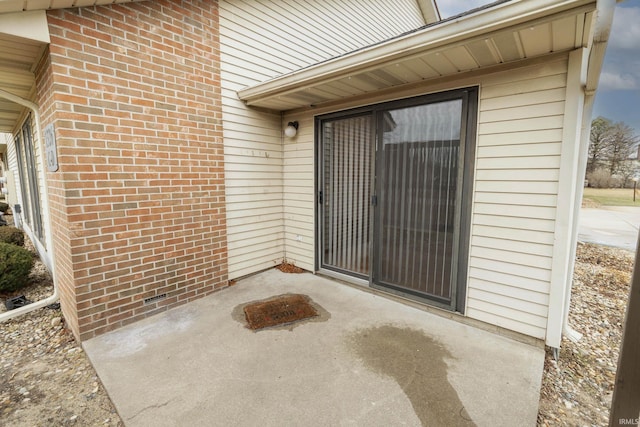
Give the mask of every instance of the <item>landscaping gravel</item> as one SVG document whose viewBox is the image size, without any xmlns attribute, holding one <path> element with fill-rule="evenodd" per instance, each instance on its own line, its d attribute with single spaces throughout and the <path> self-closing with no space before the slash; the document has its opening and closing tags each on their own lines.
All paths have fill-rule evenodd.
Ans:
<svg viewBox="0 0 640 427">
<path fill-rule="evenodd" d="M 633 262 L 633 254 L 627 251 L 588 244 L 579 244 L 570 314 L 570 325 L 585 335 L 580 342 L 574 343 L 564 338 L 558 362 L 548 350 L 545 364 L 538 419 L 538 426 L 602 426 L 607 425 L 619 348 Z M 119 426 L 123 425 L 95 372 L 81 348 L 66 327 L 59 308 L 45 308 L 0 324 L 0 425 L 13 426 Z M 51 280 L 41 263 L 37 262 L 31 277 L 31 286 L 22 292 L 30 300 L 37 300 L 52 294 Z"/>
<path fill-rule="evenodd" d="M 43 308 L 0 324 L 0 426 L 26 426 L 124 426 L 121 421 L 88 359 L 65 325 L 59 305 L 52 308 Z M 31 286 L 20 293 L 32 301 L 43 299 L 52 294 L 53 288 L 48 271 L 38 260 L 30 276 Z M 5 311 L 4 298 L 0 298 L 2 302 L 0 311 Z"/>
<path fill-rule="evenodd" d="M 564 338 L 557 363 L 548 350 L 545 363 L 538 420 L 538 426 L 607 426 L 618 358 L 634 260 L 634 253 L 625 250 L 589 244 L 579 244 L 577 254 L 569 319 L 569 324 L 584 336 L 577 344 Z"/>
</svg>

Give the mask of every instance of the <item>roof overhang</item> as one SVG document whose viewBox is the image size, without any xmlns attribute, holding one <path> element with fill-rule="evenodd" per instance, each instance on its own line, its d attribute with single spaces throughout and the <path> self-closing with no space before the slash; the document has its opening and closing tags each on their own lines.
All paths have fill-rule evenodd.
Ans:
<svg viewBox="0 0 640 427">
<path fill-rule="evenodd" d="M 0 0 L 0 14 L 7 13 L 12 13 L 28 11 L 71 8 L 106 5 L 120 3 L 125 3 L 139 1 L 144 1 L 142 0 Z"/>
<path fill-rule="evenodd" d="M 0 132 L 12 132 L 24 110 L 25 106 L 15 102 L 15 98 L 22 100 L 32 100 L 35 95 L 35 78 L 34 71 L 49 41 L 49 34 L 45 11 L 33 11 L 13 14 L 0 14 Z"/>
<path fill-rule="evenodd" d="M 55 9 L 126 3 L 135 0 L 0 0 L 0 132 L 11 132 L 15 129 L 29 102 L 35 100 L 35 76 L 34 72 L 47 46 L 50 42 L 46 10 Z"/>
<path fill-rule="evenodd" d="M 529 59 L 591 46 L 596 0 L 512 0 L 497 2 L 493 5 L 426 26 L 413 32 L 389 40 L 273 79 L 238 91 L 239 96 L 247 105 L 281 111 L 325 104 L 356 96 L 466 72 Z"/>
</svg>

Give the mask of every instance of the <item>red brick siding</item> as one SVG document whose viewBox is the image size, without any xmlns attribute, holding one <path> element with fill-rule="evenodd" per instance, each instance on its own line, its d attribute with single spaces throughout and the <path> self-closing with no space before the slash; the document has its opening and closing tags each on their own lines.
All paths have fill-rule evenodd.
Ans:
<svg viewBox="0 0 640 427">
<path fill-rule="evenodd" d="M 48 190 L 49 213 L 51 221 L 55 272 L 55 280 L 60 292 L 61 305 L 67 324 L 75 334 L 79 335 L 76 307 L 76 298 L 73 286 L 73 260 L 70 249 L 69 226 L 66 213 L 64 183 L 58 173 L 46 173 Z M 52 68 L 50 58 L 47 50 L 35 71 L 36 81 L 36 94 L 42 126 L 52 122 L 55 116 Z"/>
<path fill-rule="evenodd" d="M 70 263 L 59 270 L 65 305 L 76 305 L 64 312 L 77 311 L 77 336 L 86 339 L 155 313 L 210 293 L 227 283 L 227 257 L 219 62 L 219 47 L 217 2 L 162 0 L 98 7 L 49 11 L 51 91 L 55 110 L 42 123 L 55 122 L 60 170 L 49 175 L 53 208 L 61 213 L 52 215 L 68 242 L 55 246 L 62 254 L 55 263 Z M 166 293 L 168 298 L 145 306 L 143 299 Z"/>
</svg>

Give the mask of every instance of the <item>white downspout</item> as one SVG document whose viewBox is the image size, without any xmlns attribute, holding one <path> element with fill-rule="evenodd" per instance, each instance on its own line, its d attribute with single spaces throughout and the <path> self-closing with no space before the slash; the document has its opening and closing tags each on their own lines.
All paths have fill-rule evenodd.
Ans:
<svg viewBox="0 0 640 427">
<path fill-rule="evenodd" d="M 56 277 L 53 244 L 51 218 L 49 214 L 48 193 L 48 188 L 46 178 L 44 176 L 43 197 L 43 208 L 46 213 L 47 224 L 46 233 L 46 238 L 49 243 L 49 267 L 52 274 L 54 285 L 54 291 L 52 295 L 44 299 L 17 309 L 11 310 L 4 313 L 0 314 L 0 322 L 8 320 L 52 304 L 59 300 L 59 295 Z M 30 109 L 33 113 L 38 134 L 39 146 L 41 153 L 43 153 L 42 144 L 42 129 L 40 123 L 40 117 L 38 105 L 4 90 L 0 89 L 0 97 L 18 104 Z M 42 173 L 46 174 L 44 169 Z"/>
<path fill-rule="evenodd" d="M 577 177 L 574 203 L 576 207 L 580 206 L 582 201 L 588 149 L 590 142 L 591 119 L 596 90 L 600 76 L 606 48 L 610 34 L 613 17 L 616 4 L 616 0 L 598 0 L 596 8 L 596 21 L 587 66 L 586 83 L 584 89 L 585 96 L 584 100 L 578 169 L 579 173 Z M 581 338 L 582 334 L 572 328 L 569 324 L 569 310 L 571 291 L 571 286 L 567 286 L 564 311 L 563 328 L 563 333 L 566 337 L 575 342 Z M 570 266 L 567 281 L 571 285 L 575 261 L 580 208 L 576 210 L 571 232 Z"/>
</svg>

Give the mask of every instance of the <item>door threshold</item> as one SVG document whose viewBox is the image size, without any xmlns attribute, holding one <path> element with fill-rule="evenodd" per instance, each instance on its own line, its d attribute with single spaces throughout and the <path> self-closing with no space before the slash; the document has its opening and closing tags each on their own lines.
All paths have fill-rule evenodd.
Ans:
<svg viewBox="0 0 640 427">
<path fill-rule="evenodd" d="M 351 285 L 355 285 L 360 288 L 370 289 L 370 284 L 368 280 L 356 277 L 343 273 L 338 272 L 331 270 L 320 268 L 316 274 L 332 278 Z"/>
</svg>

